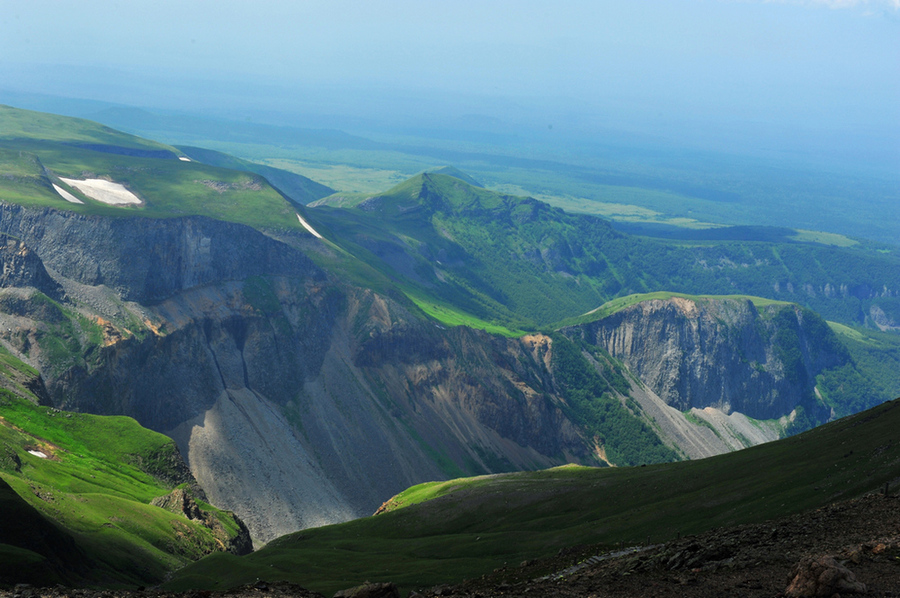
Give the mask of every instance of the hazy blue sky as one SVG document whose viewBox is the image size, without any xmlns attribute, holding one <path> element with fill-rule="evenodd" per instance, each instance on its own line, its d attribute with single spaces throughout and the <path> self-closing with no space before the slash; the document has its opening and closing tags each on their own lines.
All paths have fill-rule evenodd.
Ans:
<svg viewBox="0 0 900 598">
<path fill-rule="evenodd" d="M 207 1 L 0 0 L 0 88 L 94 98 L 140 105 L 244 110 L 271 109 L 420 120 L 454 118 L 473 113 L 507 120 L 592 129 L 605 127 L 713 137 L 792 129 L 808 136 L 809 143 L 834 143 L 844 135 L 879 151 L 897 152 L 900 127 L 900 0 L 756 1 L 692 0 L 603 0 L 537 1 L 531 0 Z"/>
</svg>

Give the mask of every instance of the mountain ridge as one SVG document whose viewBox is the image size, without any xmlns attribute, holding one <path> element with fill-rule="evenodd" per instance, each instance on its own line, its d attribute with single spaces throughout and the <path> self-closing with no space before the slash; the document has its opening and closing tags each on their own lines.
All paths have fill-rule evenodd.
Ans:
<svg viewBox="0 0 900 598">
<path fill-rule="evenodd" d="M 138 207 L 76 205 L 57 197 L 10 199 L 16 180 L 0 178 L 0 230 L 9 240 L 3 258 L 8 285 L 0 290 L 0 342 L 42 372 L 50 405 L 86 412 L 131 415 L 144 425 L 174 437 L 189 466 L 216 503 L 243 516 L 258 544 L 295 529 L 362 516 L 402 489 L 423 480 L 549 467 L 566 463 L 637 465 L 729 450 L 782 435 L 789 416 L 808 426 L 831 418 L 821 407 L 849 405 L 839 386 L 852 378 L 869 395 L 856 408 L 884 399 L 893 381 L 873 390 L 855 364 L 842 360 L 839 368 L 805 370 L 804 396 L 787 401 L 763 423 L 710 407 L 682 413 L 597 340 L 537 328 L 590 309 L 627 290 L 710 284 L 710 291 L 742 292 L 741 286 L 784 289 L 805 279 L 831 289 L 831 310 L 868 307 L 838 277 L 894 282 L 894 258 L 859 251 L 771 245 L 675 245 L 642 241 L 617 232 L 601 219 L 571 215 L 536 200 L 493 193 L 444 174 L 421 174 L 355 208 L 299 208 L 258 177 L 189 162 L 93 151 L 38 139 L 5 144 L 4 160 L 30 154 L 40 161 L 4 164 L 4 169 L 87 177 L 83 170 L 128 183 L 145 204 Z M 807 323 L 822 339 L 831 331 L 817 317 L 797 318 L 799 307 L 778 307 L 795 315 L 774 333 L 774 345 L 790 354 Z M 847 259 L 834 265 L 807 272 L 796 265 L 832 255 Z M 758 322 L 748 317 L 733 334 L 750 334 Z M 321 240 L 302 228 L 301 217 L 326 236 Z M 826 375 L 821 400 L 807 392 Z M 441 309 L 459 318 L 454 326 L 434 314 Z M 734 366 L 749 377 L 760 373 L 754 367 Z M 717 346 L 736 348 L 722 333 Z M 505 336 L 478 330 L 478 326 L 498 328 Z"/>
<path fill-rule="evenodd" d="M 520 198 L 471 187 L 460 180 L 440 174 L 419 174 L 384 193 L 348 198 L 339 194 L 310 204 L 310 218 L 326 223 L 345 249 L 427 298 L 420 301 L 451 306 L 488 322 L 505 323 L 512 329 L 535 329 L 586 312 L 618 296 L 667 289 L 674 292 L 715 295 L 742 294 L 804 304 L 833 320 L 850 324 L 873 323 L 867 312 L 891 301 L 900 288 L 895 257 L 855 249 L 812 245 L 717 241 L 686 243 L 636 238 L 615 231 L 607 221 L 593 216 L 569 214 L 532 198 Z"/>
</svg>

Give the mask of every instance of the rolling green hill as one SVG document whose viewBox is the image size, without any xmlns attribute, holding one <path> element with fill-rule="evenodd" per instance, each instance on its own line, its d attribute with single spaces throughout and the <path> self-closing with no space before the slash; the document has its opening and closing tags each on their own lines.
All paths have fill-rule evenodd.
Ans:
<svg viewBox="0 0 900 598">
<path fill-rule="evenodd" d="M 336 195 L 311 203 L 310 218 L 326 224 L 346 250 L 396 281 L 425 311 L 451 325 L 464 320 L 460 314 L 513 329 L 545 327 L 586 312 L 616 297 L 662 290 L 687 294 L 748 295 L 803 304 L 829 319 L 851 325 L 872 323 L 871 309 L 884 301 L 882 294 L 900 289 L 900 255 L 855 248 L 804 242 L 735 241 L 730 239 L 681 241 L 636 237 L 617 232 L 605 219 L 566 212 L 534 199 L 501 194 L 471 186 L 453 176 L 420 174 L 380 195 Z"/>
<path fill-rule="evenodd" d="M 174 159 L 181 153 L 173 147 L 124 133 L 88 120 L 20 109 L 0 104 L 0 139 L 11 140 L 37 140 L 66 143 L 73 146 L 90 147 L 114 153 L 141 155 L 141 152 L 163 158 Z"/>
<path fill-rule="evenodd" d="M 255 173 L 263 177 L 274 187 L 280 191 L 297 204 L 304 205 L 332 194 L 335 190 L 303 176 L 283 170 L 236 158 L 220 152 L 191 146 L 178 146 L 179 150 L 192 159 L 211 166 Z"/>
<path fill-rule="evenodd" d="M 759 522 L 812 509 L 878 489 L 900 477 L 900 446 L 892 440 L 900 423 L 899 399 L 795 437 L 704 460 L 631 468 L 596 469 L 575 467 L 437 482 L 414 487 L 386 502 L 386 513 L 344 524 L 303 531 L 280 538 L 254 554 L 239 558 L 222 554 L 212 555 L 179 571 L 167 587 L 221 589 L 261 579 L 292 581 L 327 594 L 369 580 L 390 580 L 405 588 L 419 588 L 479 576 L 503 565 L 552 554 L 567 546 L 595 544 L 598 552 L 619 545 L 659 542 L 724 526 Z"/>
<path fill-rule="evenodd" d="M 303 209 L 291 204 L 260 175 L 176 159 L 183 153 L 174 148 L 114 131 L 93 122 L 1 107 L 0 115 L 0 201 L 115 217 L 138 216 L 158 218 L 199 215 L 261 228 L 304 230 L 295 215 Z M 139 205 L 115 206 L 93 199 L 60 178 L 79 180 L 98 179 L 121 184 L 141 201 Z M 83 203 L 69 202 L 54 189 L 54 184 Z"/>
<path fill-rule="evenodd" d="M 430 173 L 439 174 L 455 177 L 475 187 L 483 188 L 483 185 L 471 176 L 457 168 L 452 166 L 446 166 L 426 171 Z"/>
</svg>

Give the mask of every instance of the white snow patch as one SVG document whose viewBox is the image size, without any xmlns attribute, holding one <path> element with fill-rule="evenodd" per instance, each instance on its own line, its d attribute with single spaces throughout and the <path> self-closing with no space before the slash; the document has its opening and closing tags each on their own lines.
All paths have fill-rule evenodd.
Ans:
<svg viewBox="0 0 900 598">
<path fill-rule="evenodd" d="M 62 197 L 66 200 L 72 203 L 81 204 L 85 203 L 64 189 L 54 183 L 52 185 L 55 191 Z"/>
<path fill-rule="evenodd" d="M 302 225 L 307 230 L 316 237 L 322 239 L 323 237 L 316 231 L 312 228 L 310 224 L 306 221 L 297 213 L 298 220 Z"/>
<path fill-rule="evenodd" d="M 192 160 L 189 158 L 185 156 L 178 156 L 179 160 L 187 162 L 191 162 Z"/>
<path fill-rule="evenodd" d="M 48 458 L 48 456 L 44 453 L 40 451 L 34 450 L 28 450 L 27 452 L 33 455 L 44 459 Z"/>
<path fill-rule="evenodd" d="M 89 197 L 95 200 L 112 205 L 123 205 L 142 204 L 141 200 L 125 187 L 121 184 L 101 179 L 90 179 L 82 180 L 61 178 L 59 179 L 67 184 L 76 188 Z"/>
</svg>

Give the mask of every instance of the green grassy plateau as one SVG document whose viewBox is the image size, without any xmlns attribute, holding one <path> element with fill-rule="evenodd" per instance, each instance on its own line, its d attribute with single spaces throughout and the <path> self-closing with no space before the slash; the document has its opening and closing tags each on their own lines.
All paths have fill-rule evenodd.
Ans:
<svg viewBox="0 0 900 598">
<path fill-rule="evenodd" d="M 180 150 L 128 135 L 88 121 L 0 107 L 0 201 L 115 217 L 140 216 L 157 218 L 198 215 L 265 228 L 303 230 L 296 216 L 301 209 L 291 203 L 258 174 L 179 160 Z M 139 206 L 112 206 L 92 199 L 61 181 L 60 177 L 74 179 L 100 178 L 122 184 L 142 201 Z M 77 204 L 67 201 L 53 189 L 54 183 L 85 203 Z"/>
<path fill-rule="evenodd" d="M 181 153 L 174 147 L 125 133 L 87 120 L 19 109 L 0 104 L 0 138 L 24 140 L 28 139 L 49 141 L 64 142 L 74 145 L 93 145 L 110 149 L 117 148 L 124 150 L 140 150 L 164 153 L 174 158 Z"/>
<path fill-rule="evenodd" d="M 564 546 L 595 545 L 598 552 L 619 545 L 663 541 L 724 526 L 763 521 L 817 507 L 879 489 L 900 477 L 900 445 L 893 441 L 900 426 L 900 400 L 894 401 L 787 439 L 712 458 L 643 467 L 596 469 L 570 466 L 549 470 L 462 479 L 418 485 L 388 501 L 389 512 L 343 524 L 306 530 L 277 539 L 258 552 L 241 558 L 223 554 L 212 555 L 179 571 L 165 587 L 221 589 L 261 579 L 292 581 L 326 594 L 366 581 L 393 581 L 407 590 L 474 577 L 506 564 L 517 565 L 521 560 L 551 555 Z"/>
<path fill-rule="evenodd" d="M 298 174 L 244 160 L 217 151 L 188 146 L 180 146 L 179 149 L 192 159 L 208 165 L 224 168 L 255 173 L 266 178 L 268 182 L 296 203 L 303 205 L 334 193 L 335 190 Z"/>
</svg>

